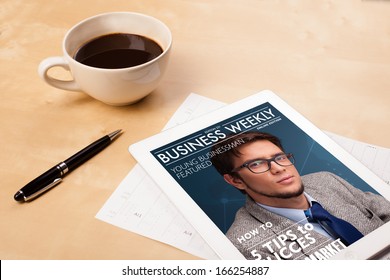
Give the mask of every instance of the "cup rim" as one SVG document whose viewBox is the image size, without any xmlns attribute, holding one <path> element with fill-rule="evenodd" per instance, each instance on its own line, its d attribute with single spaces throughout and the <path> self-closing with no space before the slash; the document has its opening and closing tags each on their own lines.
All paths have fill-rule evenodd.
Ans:
<svg viewBox="0 0 390 280">
<path fill-rule="evenodd" d="M 167 55 L 170 50 L 172 46 L 173 39 L 172 38 L 172 33 L 169 27 L 165 23 L 158 19 L 152 16 L 143 13 L 120 11 L 112 12 L 101 13 L 84 19 L 80 21 L 71 27 L 66 33 L 63 39 L 62 46 L 63 52 L 66 57 L 72 61 L 80 66 L 87 68 L 91 68 L 97 71 L 110 71 L 110 72 L 127 70 L 132 69 L 138 69 L 146 67 L 152 64 L 157 60 L 160 60 L 162 57 Z M 166 30 L 168 35 L 169 35 L 167 47 L 163 48 L 163 52 L 160 55 L 149 61 L 135 66 L 120 68 L 110 69 L 112 68 L 102 68 L 90 66 L 82 63 L 73 58 L 73 56 L 69 54 L 66 48 L 66 42 L 69 35 L 77 28 L 85 23 L 95 19 L 95 18 L 119 14 L 134 15 L 144 17 L 156 21 L 163 26 Z"/>
</svg>

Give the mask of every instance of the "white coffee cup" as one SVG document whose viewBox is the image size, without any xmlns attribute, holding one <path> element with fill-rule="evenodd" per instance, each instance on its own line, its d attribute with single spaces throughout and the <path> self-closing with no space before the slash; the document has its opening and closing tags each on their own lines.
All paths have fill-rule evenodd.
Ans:
<svg viewBox="0 0 390 280">
<path fill-rule="evenodd" d="M 38 71 L 41 78 L 50 85 L 60 89 L 71 91 L 82 91 L 94 98 L 110 105 L 126 105 L 134 103 L 151 93 L 158 85 L 166 69 L 168 63 L 172 42 L 172 36 L 168 27 L 160 21 L 150 16 L 137 13 L 127 12 L 112 12 L 94 16 L 84 20 L 77 24 L 68 31 L 64 37 L 62 46 L 63 50 L 63 57 L 49 57 L 43 60 L 38 67 Z M 125 68 L 111 69 L 92 67 L 79 62 L 74 59 L 75 54 L 82 45 L 95 38 L 112 33 L 129 33 L 144 36 L 157 42 L 161 47 L 163 51 L 159 56 L 143 64 Z M 49 74 L 49 70 L 54 67 L 62 67 L 71 73 L 73 79 L 69 81 L 55 78 Z"/>
</svg>

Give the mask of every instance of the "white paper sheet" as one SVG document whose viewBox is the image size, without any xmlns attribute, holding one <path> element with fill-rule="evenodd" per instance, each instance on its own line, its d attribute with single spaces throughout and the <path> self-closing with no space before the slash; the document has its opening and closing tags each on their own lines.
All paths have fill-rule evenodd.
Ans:
<svg viewBox="0 0 390 280">
<path fill-rule="evenodd" d="M 149 177 L 139 164 L 135 165 L 97 214 L 96 218 L 116 226 L 165 243 L 204 259 L 218 259 L 218 257 L 203 239 L 190 224 L 186 220 L 155 183 Z M 198 116 L 216 109 L 222 107 L 224 103 L 210 99 L 191 93 L 166 125 L 164 129 L 178 125 Z"/>
<path fill-rule="evenodd" d="M 167 197 L 141 167 L 138 163 L 127 175 L 97 214 L 96 218 L 116 226 L 147 237 L 170 245 L 204 259 L 219 259 L 216 254 L 169 200 Z M 352 154 L 386 182 L 390 183 L 390 149 L 378 147 L 326 132 L 336 142 Z M 168 122 L 164 129 L 169 128 L 221 107 L 225 104 L 196 94 L 190 94 Z"/>
</svg>

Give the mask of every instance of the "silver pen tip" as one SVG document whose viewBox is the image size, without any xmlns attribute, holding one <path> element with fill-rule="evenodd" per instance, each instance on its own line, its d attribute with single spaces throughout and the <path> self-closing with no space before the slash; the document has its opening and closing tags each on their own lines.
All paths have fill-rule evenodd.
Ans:
<svg viewBox="0 0 390 280">
<path fill-rule="evenodd" d="M 111 141 L 115 139 L 115 138 L 121 134 L 122 130 L 123 129 L 119 129 L 109 134 L 108 135 L 111 140 Z"/>
</svg>

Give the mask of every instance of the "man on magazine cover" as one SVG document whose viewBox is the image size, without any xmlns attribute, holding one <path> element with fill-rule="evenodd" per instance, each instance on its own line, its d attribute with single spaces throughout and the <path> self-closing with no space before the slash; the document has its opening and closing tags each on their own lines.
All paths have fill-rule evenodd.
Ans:
<svg viewBox="0 0 390 280">
<path fill-rule="evenodd" d="M 328 172 L 321 172 L 300 176 L 294 165 L 294 156 L 284 150 L 279 139 L 271 134 L 255 131 L 250 131 L 231 136 L 219 142 L 213 146 L 211 160 L 214 166 L 227 182 L 247 195 L 246 205 L 239 209 L 232 225 L 226 234 L 229 239 L 247 259 L 327 259 L 390 220 L 390 202 L 379 195 L 368 192 L 363 192 L 336 175 Z M 244 143 L 240 145 L 229 145 L 237 142 Z"/>
</svg>

